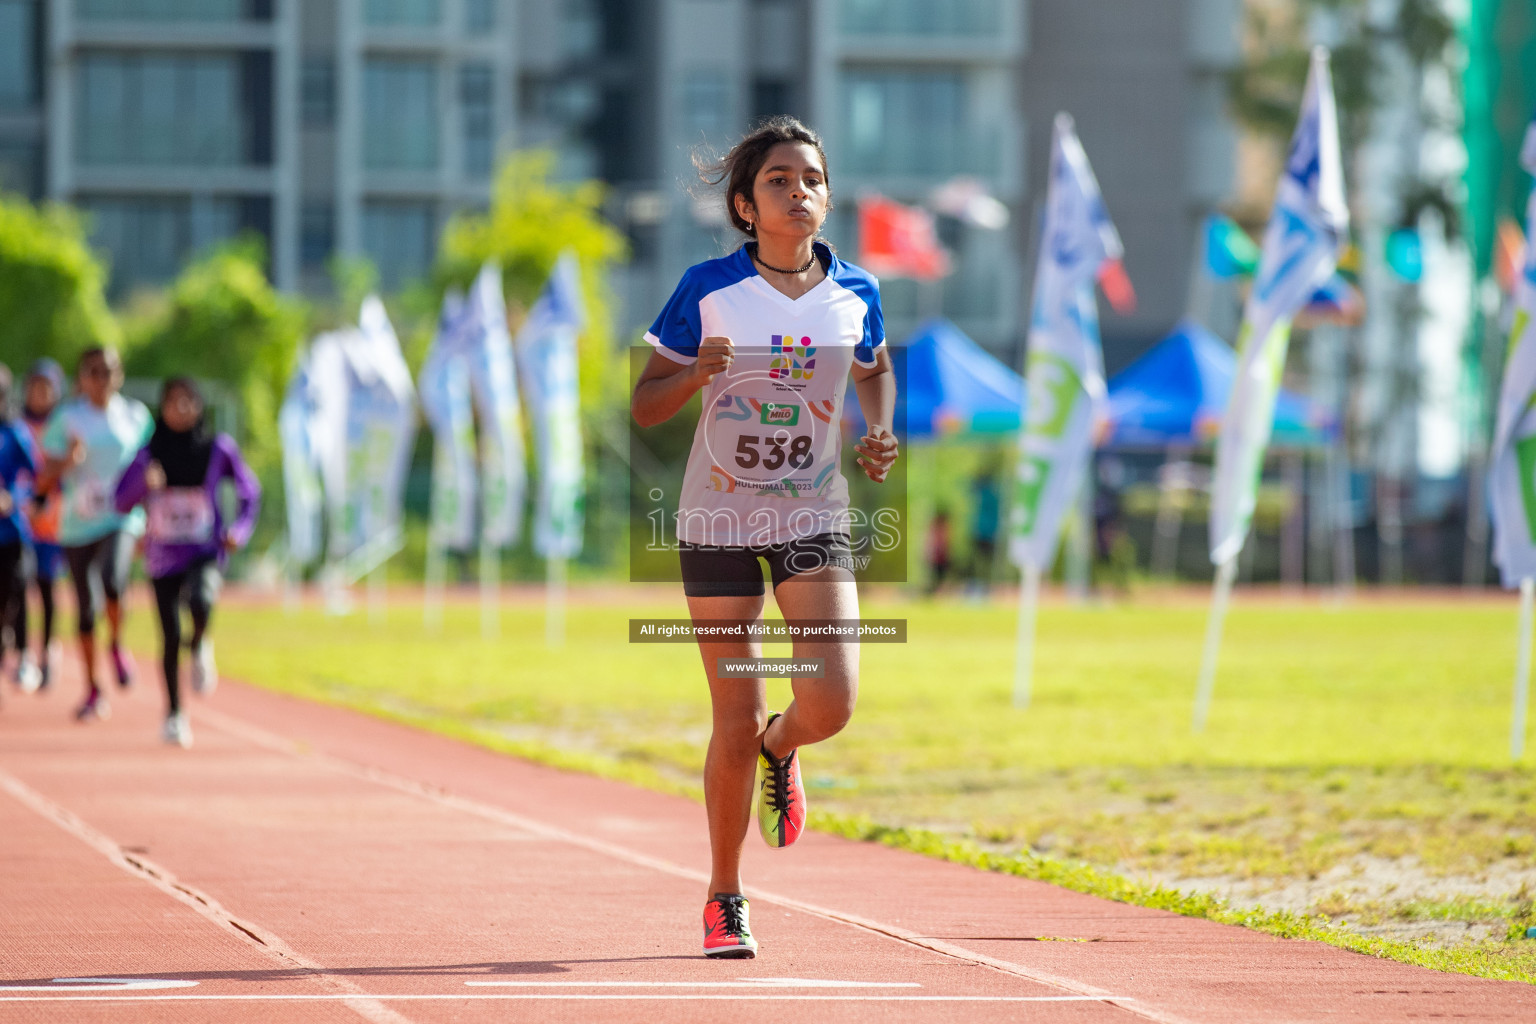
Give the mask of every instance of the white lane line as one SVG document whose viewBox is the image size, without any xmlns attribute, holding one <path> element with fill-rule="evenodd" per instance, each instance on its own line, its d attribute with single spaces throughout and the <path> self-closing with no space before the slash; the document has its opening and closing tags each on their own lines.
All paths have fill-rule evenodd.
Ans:
<svg viewBox="0 0 1536 1024">
<path fill-rule="evenodd" d="M 631 864 L 698 883 L 708 884 L 708 874 L 455 794 L 412 779 L 332 755 L 318 752 L 220 711 L 205 708 L 199 712 L 201 720 L 257 746 L 329 767 L 336 772 L 400 791 L 445 806 L 604 855 Z M 1099 1001 L 1110 1002 L 1128 1012 L 1160 1024 L 1194 1024 L 1190 1020 L 1140 1003 L 1135 997 L 1112 996 L 1108 991 L 1067 977 L 1013 963 L 892 925 L 752 887 L 748 892 L 749 897 L 859 929 L 967 963 L 971 963 Z"/>
<path fill-rule="evenodd" d="M 56 978 L 48 985 L 0 985 L 0 992 L 10 991 L 23 992 L 61 992 L 146 990 L 161 989 L 175 989 L 196 987 L 199 982 L 167 979 L 102 978 Z M 54 986 L 68 986 L 60 989 Z"/>
<path fill-rule="evenodd" d="M 911 995 L 859 995 L 788 993 L 688 993 L 666 994 L 636 993 L 529 993 L 466 993 L 368 994 L 364 998 L 374 1001 L 573 1001 L 710 1001 L 733 1002 L 770 1000 L 775 1001 L 918 1003 L 1030 1003 L 1109 1002 L 1122 997 L 1069 995 L 1059 996 Z M 342 1001 L 359 997 L 318 993 L 313 994 L 227 994 L 142 996 L 40 996 L 0 997 L 0 1004 L 15 1002 L 122 1002 L 309 1002 Z"/>
<path fill-rule="evenodd" d="M 21 803 L 106 857 L 109 861 L 130 875 L 153 886 L 198 913 L 221 929 L 260 951 L 286 969 L 298 968 L 314 972 L 314 981 L 341 994 L 348 1007 L 373 1024 L 413 1024 L 395 1010 L 364 997 L 361 988 L 348 979 L 328 974 L 322 965 L 295 952 L 274 934 L 252 923 L 237 918 L 210 896 L 180 883 L 169 871 L 140 855 L 126 853 L 121 846 L 70 811 L 27 786 L 9 773 L 0 769 L 0 788 Z M 149 998 L 186 998 L 182 997 L 144 997 Z"/>
<path fill-rule="evenodd" d="M 528 988 L 551 987 L 578 988 L 731 988 L 780 990 L 794 988 L 832 988 L 873 989 L 922 988 L 921 984 L 913 982 L 871 982 L 799 979 L 772 979 L 766 978 L 735 981 L 576 981 L 472 980 L 463 984 L 473 987 L 501 987 Z"/>
</svg>

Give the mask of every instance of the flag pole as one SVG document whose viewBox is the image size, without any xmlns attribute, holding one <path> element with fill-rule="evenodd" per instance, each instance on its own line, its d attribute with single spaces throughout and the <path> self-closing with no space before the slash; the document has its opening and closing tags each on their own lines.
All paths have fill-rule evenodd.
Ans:
<svg viewBox="0 0 1536 1024">
<path fill-rule="evenodd" d="M 488 641 L 498 639 L 500 622 L 499 607 L 499 560 L 496 547 L 482 536 L 479 554 L 479 574 L 481 605 L 481 630 L 483 639 Z"/>
<path fill-rule="evenodd" d="M 565 615 L 566 561 L 563 556 L 555 555 L 546 559 L 546 645 L 550 648 L 563 648 L 565 637 Z"/>
<path fill-rule="evenodd" d="M 1513 761 L 1519 761 L 1523 755 L 1526 731 L 1532 644 L 1533 611 L 1536 611 L 1536 579 L 1528 576 L 1521 579 L 1520 587 L 1519 638 L 1515 681 L 1511 736 L 1511 756 Z"/>
<path fill-rule="evenodd" d="M 1031 683 L 1039 590 L 1042 572 L 1040 566 L 1028 561 L 1024 564 L 1020 596 L 1017 635 L 1016 670 L 1013 697 L 1014 707 L 1023 710 L 1028 708 L 1031 700 Z"/>
<path fill-rule="evenodd" d="M 1204 730 L 1212 698 L 1224 621 L 1238 567 L 1238 556 L 1234 554 L 1218 566 L 1213 588 L 1213 595 L 1193 716 L 1193 731 L 1198 734 Z"/>
</svg>

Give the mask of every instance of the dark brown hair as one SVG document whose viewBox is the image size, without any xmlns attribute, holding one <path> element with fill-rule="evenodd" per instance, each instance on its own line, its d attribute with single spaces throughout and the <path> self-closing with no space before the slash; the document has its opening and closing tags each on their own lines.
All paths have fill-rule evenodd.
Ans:
<svg viewBox="0 0 1536 1024">
<path fill-rule="evenodd" d="M 765 119 L 718 160 L 711 162 L 695 156 L 695 164 L 703 181 L 712 187 L 725 182 L 725 207 L 730 221 L 742 233 L 755 237 L 755 229 L 742 218 L 736 207 L 735 198 L 741 194 L 755 205 L 754 182 L 772 148 L 782 143 L 801 143 L 811 146 L 819 157 L 829 192 L 828 210 L 830 210 L 830 177 L 825 152 L 819 135 L 794 117 L 780 115 Z"/>
</svg>

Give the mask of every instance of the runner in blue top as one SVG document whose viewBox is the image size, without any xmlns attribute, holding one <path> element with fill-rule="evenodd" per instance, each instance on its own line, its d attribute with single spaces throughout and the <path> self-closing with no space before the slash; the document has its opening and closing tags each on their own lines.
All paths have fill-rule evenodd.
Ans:
<svg viewBox="0 0 1536 1024">
<path fill-rule="evenodd" d="M 17 605 L 25 603 L 25 576 L 23 568 L 23 556 L 29 535 L 24 508 L 29 499 L 30 481 L 36 477 L 36 463 L 30 439 L 24 428 L 13 422 L 10 410 L 12 375 L 5 365 L 0 363 L 0 627 L 13 622 Z M 25 667 L 25 632 L 13 633 L 18 651 L 17 679 L 24 689 L 35 689 L 36 678 L 23 678 Z M 4 661 L 4 648 L 0 645 L 0 661 Z"/>
<path fill-rule="evenodd" d="M 830 205 L 829 175 L 818 135 L 790 117 L 768 120 L 731 150 L 707 180 L 725 183 L 726 213 L 749 240 L 736 253 L 690 268 L 646 338 L 655 349 L 635 388 L 631 413 L 642 428 L 666 421 L 702 390 L 703 407 L 680 494 L 678 523 L 684 591 L 692 619 L 753 623 L 763 616 L 763 558 L 769 565 L 776 603 L 785 620 L 855 620 L 859 613 L 852 569 L 848 488 L 839 471 L 841 411 L 850 372 L 870 428 L 854 447 L 864 474 L 881 483 L 898 455 L 892 424 L 897 386 L 884 340 L 877 282 L 868 273 L 839 259 L 817 236 Z M 858 645 L 795 641 L 794 657 L 824 659 L 824 678 L 793 678 L 794 699 L 781 715 L 767 711 L 764 679 L 722 677 L 721 662 L 760 656 L 759 642 L 698 640 L 712 699 L 713 723 L 704 779 L 713 863 L 704 916 L 704 955 L 744 959 L 755 955 L 739 869 L 753 801 L 754 769 L 761 769 L 756 800 L 760 833 L 771 848 L 794 843 L 806 820 L 797 749 L 837 734 L 851 717 L 857 689 Z"/>
<path fill-rule="evenodd" d="M 120 359 L 113 348 L 94 348 L 84 353 L 76 366 L 78 394 L 58 406 L 45 429 L 43 447 L 47 462 L 38 485 L 44 493 L 58 480 L 62 490 L 63 514 L 59 533 L 76 591 L 81 654 L 87 677 L 87 697 L 76 713 L 80 721 L 106 717 L 108 707 L 97 682 L 94 629 L 96 614 L 104 608 L 110 628 L 110 653 L 120 687 L 131 685 L 134 666 L 121 645 L 121 598 L 126 589 L 136 538 L 143 533 L 143 513 L 119 514 L 114 499 L 118 478 L 150 436 L 154 421 L 143 404 L 119 394 L 123 377 Z"/>
</svg>

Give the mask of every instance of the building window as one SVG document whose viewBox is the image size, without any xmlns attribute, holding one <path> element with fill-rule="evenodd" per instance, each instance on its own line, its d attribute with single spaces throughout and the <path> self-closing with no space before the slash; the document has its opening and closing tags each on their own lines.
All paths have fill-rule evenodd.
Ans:
<svg viewBox="0 0 1536 1024">
<path fill-rule="evenodd" d="M 39 98 L 38 32 L 39 10 L 36 0 L 0 0 L 0 110 L 32 107 Z"/>
<path fill-rule="evenodd" d="M 238 199 L 198 197 L 193 199 L 133 197 L 129 198 L 85 198 L 80 204 L 88 218 L 93 246 L 106 253 L 110 261 L 112 294 L 119 296 L 139 286 L 165 283 L 175 277 L 189 257 L 249 227 L 260 230 L 262 225 L 252 222 L 250 203 Z"/>
<path fill-rule="evenodd" d="M 430 171 L 438 167 L 438 69 L 431 60 L 374 58 L 366 61 L 364 75 L 364 163 L 369 169 Z"/>
<path fill-rule="evenodd" d="M 308 128 L 329 128 L 333 126 L 335 117 L 336 81 L 334 60 L 329 57 L 312 57 L 304 59 L 301 70 L 301 114 L 303 125 Z"/>
<path fill-rule="evenodd" d="M 578 60 L 594 56 L 602 51 L 604 39 L 604 26 L 602 14 L 597 0 L 565 0 L 562 11 L 560 25 L 562 56 L 569 60 Z"/>
<path fill-rule="evenodd" d="M 42 177 L 41 146 L 36 143 L 20 140 L 0 140 L 0 192 L 8 192 L 34 199 L 41 197 L 43 189 Z"/>
<path fill-rule="evenodd" d="M 725 73 L 716 71 L 695 71 L 688 74 L 684 81 L 684 106 L 685 122 L 690 136 L 718 140 L 731 130 L 731 109 L 729 85 Z"/>
<path fill-rule="evenodd" d="M 493 86 L 492 70 L 488 65 L 472 64 L 461 67 L 459 76 L 463 148 L 463 169 L 466 176 L 480 178 L 487 177 L 492 171 L 494 145 Z"/>
<path fill-rule="evenodd" d="M 77 13 L 82 20 L 123 21 L 187 21 L 210 22 L 252 20 L 271 20 L 271 0 L 78 0 Z"/>
<path fill-rule="evenodd" d="M 1003 0 L 873 0 L 840 0 L 839 18 L 841 32 L 856 36 L 931 36 L 998 37 L 1004 30 Z"/>
<path fill-rule="evenodd" d="M 300 259 L 302 270 L 309 271 L 324 269 L 334 249 L 335 241 L 335 209 L 332 203 L 324 201 L 306 201 L 302 204 L 300 216 Z"/>
<path fill-rule="evenodd" d="M 496 0 L 464 0 L 464 10 L 465 30 L 473 32 L 478 32 L 494 29 L 496 21 Z"/>
<path fill-rule="evenodd" d="M 242 60 L 240 55 L 190 55 L 152 53 L 86 54 L 79 64 L 77 151 L 83 164 L 227 166 L 248 162 L 263 163 L 270 153 L 269 125 L 262 125 L 261 110 L 270 110 L 270 95 L 258 96 L 259 89 L 246 87 L 260 82 L 260 61 Z"/>
<path fill-rule="evenodd" d="M 440 13 L 439 0 L 364 0 L 364 21 L 371 25 L 394 26 L 434 26 L 439 23 Z"/>
<path fill-rule="evenodd" d="M 373 261 L 379 273 L 379 283 L 385 290 L 394 291 L 405 283 L 424 277 L 431 265 L 435 245 L 434 210 L 430 203 L 404 202 L 367 202 L 363 210 L 363 238 L 366 255 Z"/>
<path fill-rule="evenodd" d="M 848 170 L 864 174 L 932 176 L 962 173 L 993 174 L 998 158 L 996 133 L 980 131 L 970 123 L 967 85 L 964 74 L 938 71 L 878 71 L 845 74 L 841 92 L 844 98 Z"/>
<path fill-rule="evenodd" d="M 780 115 L 793 115 L 793 94 L 791 85 L 787 80 L 774 78 L 758 78 L 753 80 L 751 89 L 752 103 L 751 119 L 754 123 L 763 119 Z"/>
</svg>

